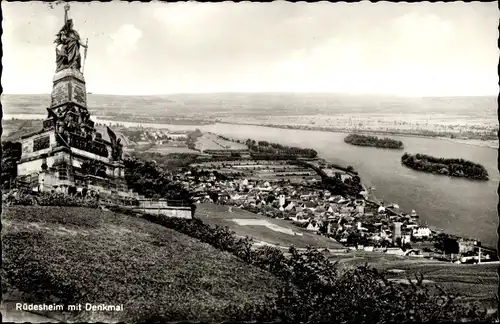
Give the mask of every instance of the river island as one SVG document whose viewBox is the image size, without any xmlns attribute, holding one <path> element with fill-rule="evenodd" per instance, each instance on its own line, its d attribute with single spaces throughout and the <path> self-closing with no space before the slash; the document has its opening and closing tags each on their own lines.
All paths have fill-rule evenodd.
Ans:
<svg viewBox="0 0 500 324">
<path fill-rule="evenodd" d="M 379 138 L 376 136 L 371 136 L 355 134 L 350 134 L 344 138 L 344 142 L 352 145 L 363 146 L 382 148 L 395 149 L 403 149 L 403 145 L 402 141 L 400 141 L 388 138 Z"/>
<path fill-rule="evenodd" d="M 453 177 L 459 177 L 477 180 L 481 180 L 485 181 L 490 179 L 487 171 L 482 165 L 463 159 L 455 159 L 439 158 L 422 154 L 415 154 L 415 155 L 404 153 L 401 159 L 402 164 L 415 170 L 436 174 L 447 175 Z"/>
</svg>

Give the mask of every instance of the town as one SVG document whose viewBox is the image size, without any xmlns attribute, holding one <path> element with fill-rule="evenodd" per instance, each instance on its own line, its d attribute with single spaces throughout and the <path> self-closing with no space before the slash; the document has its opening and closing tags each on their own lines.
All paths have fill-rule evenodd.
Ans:
<svg viewBox="0 0 500 324">
<path fill-rule="evenodd" d="M 313 170 L 280 161 L 262 161 L 240 160 L 198 163 L 190 166 L 194 169 L 176 177 L 191 192 L 196 203 L 212 203 L 231 206 L 276 219 L 289 220 L 292 226 L 301 227 L 340 243 L 349 249 L 369 251 L 408 256 L 428 258 L 459 263 L 475 263 L 493 260 L 495 254 L 480 252 L 481 243 L 476 240 L 449 237 L 441 232 L 419 224 L 419 216 L 414 210 L 409 214 L 399 211 L 399 206 L 395 204 L 387 205 L 377 203 L 367 198 L 367 192 L 362 192 L 356 197 L 346 197 L 331 194 L 330 191 L 313 186 L 321 181 Z M 352 181 L 352 175 L 344 171 L 328 169 L 344 181 Z M 434 246 L 447 239 L 447 247 L 440 251 Z M 457 246 L 453 251 L 453 242 Z"/>
</svg>

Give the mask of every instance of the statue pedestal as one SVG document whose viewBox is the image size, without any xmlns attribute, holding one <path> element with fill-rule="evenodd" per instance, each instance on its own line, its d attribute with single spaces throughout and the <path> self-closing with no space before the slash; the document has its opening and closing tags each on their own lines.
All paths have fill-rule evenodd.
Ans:
<svg viewBox="0 0 500 324">
<path fill-rule="evenodd" d="M 50 108 L 55 109 L 71 103 L 83 108 L 87 109 L 85 80 L 82 73 L 75 69 L 68 68 L 60 71 L 55 74 L 53 80 L 53 88 L 51 96 L 51 103 Z"/>
</svg>

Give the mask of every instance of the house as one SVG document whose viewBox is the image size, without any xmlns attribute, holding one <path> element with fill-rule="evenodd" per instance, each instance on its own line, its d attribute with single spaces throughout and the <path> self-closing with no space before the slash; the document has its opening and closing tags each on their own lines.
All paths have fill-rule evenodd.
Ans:
<svg viewBox="0 0 500 324">
<path fill-rule="evenodd" d="M 302 212 L 297 212 L 295 216 L 295 217 L 290 218 L 294 221 L 299 222 L 306 222 L 308 221 L 306 215 Z"/>
<path fill-rule="evenodd" d="M 406 228 L 412 230 L 417 229 L 419 228 L 418 224 L 413 223 L 409 223 L 405 225 Z"/>
<path fill-rule="evenodd" d="M 306 208 L 312 211 L 315 211 L 317 207 L 317 203 L 316 203 L 312 201 L 306 201 L 304 204 L 305 208 Z"/>
<path fill-rule="evenodd" d="M 423 255 L 422 255 L 420 250 L 416 249 L 411 249 L 406 251 L 406 255 L 408 256 L 423 257 Z"/>
<path fill-rule="evenodd" d="M 186 133 L 172 132 L 170 133 L 168 133 L 167 136 L 172 139 L 175 140 L 187 139 L 187 137 L 188 137 Z"/>
<path fill-rule="evenodd" d="M 405 252 L 400 248 L 387 248 L 385 251 L 386 254 L 396 255 L 403 256 L 405 255 Z"/>
<path fill-rule="evenodd" d="M 353 212 L 354 210 L 354 208 L 350 207 L 341 207 L 340 209 L 340 213 L 345 214 L 349 214 Z"/>
<path fill-rule="evenodd" d="M 325 207 L 324 206 L 320 206 L 316 208 L 315 211 L 317 213 L 325 213 L 327 211 Z"/>
<path fill-rule="evenodd" d="M 374 246 L 364 246 L 364 251 L 371 252 L 375 251 L 374 250 Z"/>
<path fill-rule="evenodd" d="M 341 196 L 335 196 L 333 200 L 335 203 L 340 204 L 348 203 L 349 201 L 349 200 L 344 198 Z"/>
<path fill-rule="evenodd" d="M 374 235 L 368 238 L 368 239 L 374 242 L 378 242 L 382 240 L 382 239 L 383 238 L 378 235 Z"/>
<path fill-rule="evenodd" d="M 411 234 L 407 233 L 403 233 L 401 237 L 401 244 L 408 244 L 406 243 L 410 244 L 411 242 Z"/>
<path fill-rule="evenodd" d="M 426 239 L 430 237 L 432 233 L 430 229 L 427 227 L 417 227 L 412 229 L 412 235 L 414 238 L 421 239 Z"/>
<path fill-rule="evenodd" d="M 306 228 L 307 230 L 314 231 L 319 231 L 319 228 L 318 223 L 314 222 L 310 222 Z"/>
<path fill-rule="evenodd" d="M 287 206 L 286 204 L 285 210 L 287 211 L 291 211 L 294 210 L 295 206 L 295 203 L 294 202 L 290 202 Z"/>
<path fill-rule="evenodd" d="M 459 254 L 461 254 L 474 251 L 477 245 L 477 242 L 473 240 L 467 239 L 463 239 L 461 238 L 457 240 L 459 247 Z"/>
<path fill-rule="evenodd" d="M 328 235 L 332 233 L 333 232 L 332 223 L 330 222 L 328 222 L 327 229 L 327 233 Z"/>
<path fill-rule="evenodd" d="M 360 231 L 367 231 L 369 230 L 365 227 L 363 227 L 361 222 L 357 222 L 357 229 Z"/>
</svg>

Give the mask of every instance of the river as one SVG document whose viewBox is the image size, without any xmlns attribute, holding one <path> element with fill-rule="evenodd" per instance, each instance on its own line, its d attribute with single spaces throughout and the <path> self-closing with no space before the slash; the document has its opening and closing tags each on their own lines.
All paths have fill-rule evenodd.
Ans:
<svg viewBox="0 0 500 324">
<path fill-rule="evenodd" d="M 470 145 L 445 140 L 417 137 L 390 137 L 403 141 L 405 147 L 404 151 L 410 153 L 422 153 L 440 157 L 461 158 L 482 164 L 490 175 L 490 181 L 482 182 L 436 175 L 416 171 L 402 166 L 400 162 L 402 151 L 348 145 L 342 141 L 346 134 L 329 132 L 273 128 L 247 125 L 219 124 L 200 126 L 168 125 L 127 122 L 119 122 L 127 126 L 139 126 L 181 130 L 197 128 L 237 139 L 265 140 L 282 144 L 315 149 L 320 157 L 330 162 L 345 165 L 352 165 L 359 173 L 366 187 L 376 186 L 375 196 L 389 203 L 397 203 L 403 211 L 416 210 L 420 216 L 421 221 L 435 228 L 443 229 L 449 233 L 480 239 L 485 246 L 496 246 L 498 241 L 497 230 L 498 226 L 497 205 L 498 201 L 497 190 L 500 178 L 497 166 L 497 149 Z M 43 118 L 46 116 L 22 115 L 5 115 L 4 119 L 17 118 Z M 116 123 L 116 121 L 101 120 L 93 118 L 98 123 Z"/>
</svg>

